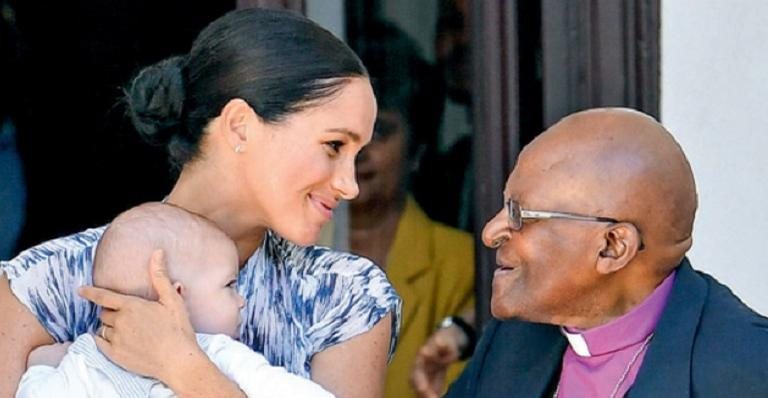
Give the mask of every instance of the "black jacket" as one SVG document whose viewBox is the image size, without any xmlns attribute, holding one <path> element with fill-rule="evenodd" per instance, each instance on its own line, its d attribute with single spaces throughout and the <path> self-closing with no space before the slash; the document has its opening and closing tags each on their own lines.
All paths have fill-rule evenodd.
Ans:
<svg viewBox="0 0 768 398">
<path fill-rule="evenodd" d="M 692 269 L 686 258 L 678 268 L 674 286 L 636 379 L 627 397 L 768 397 L 768 320 L 747 307 L 726 287 L 710 276 Z M 567 342 L 556 326 L 516 321 L 494 321 L 485 328 L 483 336 L 471 361 L 460 377 L 449 389 L 447 397 L 537 397 L 550 396 L 559 377 L 561 362 Z"/>
</svg>

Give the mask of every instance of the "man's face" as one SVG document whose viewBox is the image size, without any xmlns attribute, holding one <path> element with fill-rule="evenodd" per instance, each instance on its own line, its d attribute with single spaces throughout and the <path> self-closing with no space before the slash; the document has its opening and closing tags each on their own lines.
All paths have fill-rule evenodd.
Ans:
<svg viewBox="0 0 768 398">
<path fill-rule="evenodd" d="M 483 239 L 486 246 L 493 247 L 495 242 L 502 242 L 496 253 L 497 267 L 494 273 L 492 288 L 491 311 L 494 316 L 501 319 L 517 318 L 535 322 L 558 324 L 562 320 L 586 314 L 594 308 L 594 290 L 599 276 L 594 267 L 596 258 L 595 247 L 599 247 L 601 238 L 600 229 L 604 224 L 570 220 L 553 219 L 532 221 L 525 221 L 519 232 L 509 228 L 507 208 L 503 207 L 486 225 L 483 231 Z M 576 181 L 578 177 L 540 161 L 534 153 L 524 153 L 507 181 L 504 193 L 504 200 L 513 199 L 519 202 L 522 208 L 534 210 L 563 211 L 589 214 L 591 209 L 584 205 L 584 196 L 580 185 Z"/>
</svg>

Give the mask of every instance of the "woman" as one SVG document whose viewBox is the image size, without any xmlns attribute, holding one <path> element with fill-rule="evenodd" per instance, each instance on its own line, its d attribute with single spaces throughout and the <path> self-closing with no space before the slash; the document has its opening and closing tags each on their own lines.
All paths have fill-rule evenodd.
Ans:
<svg viewBox="0 0 768 398">
<path fill-rule="evenodd" d="M 409 376 L 419 350 L 443 319 L 461 322 L 458 317 L 472 310 L 474 302 L 474 247 L 471 235 L 430 219 L 409 192 L 411 175 L 417 167 L 419 157 L 440 119 L 441 108 L 436 106 L 433 92 L 440 88 L 435 76 L 421 56 L 415 42 L 395 25 L 386 21 L 372 21 L 365 26 L 366 34 L 358 42 L 360 55 L 369 71 L 379 105 L 379 112 L 372 142 L 359 154 L 357 167 L 360 195 L 350 203 L 350 247 L 352 252 L 368 257 L 381 266 L 403 299 L 403 322 L 397 351 L 388 369 L 385 391 L 386 398 L 416 398 L 416 392 L 409 383 Z M 451 368 L 445 379 L 449 383 L 461 372 L 464 362 Z M 458 337 L 463 337 L 459 328 Z"/>
<path fill-rule="evenodd" d="M 358 196 L 354 167 L 355 156 L 370 139 L 377 108 L 366 71 L 352 51 L 326 31 L 302 17 L 285 12 L 250 9 L 230 12 L 204 28 L 187 56 L 169 58 L 140 72 L 125 94 L 133 123 L 144 136 L 167 145 L 171 160 L 182 172 L 166 201 L 214 220 L 236 243 L 241 264 L 238 287 L 246 302 L 240 339 L 278 365 L 312 379 L 340 397 L 373 397 L 382 395 L 385 370 L 397 336 L 400 300 L 381 270 L 366 259 L 311 246 L 341 200 Z M 100 350 L 127 370 L 161 380 L 179 395 L 210 396 L 241 396 L 241 392 L 217 370 L 198 349 L 182 303 L 170 290 L 161 264 L 154 262 L 149 267 L 160 276 L 159 301 L 145 301 L 94 288 L 81 289 L 81 295 L 104 308 L 97 319 L 95 305 L 78 297 L 77 286 L 90 284 L 93 252 L 104 227 L 41 244 L 0 265 L 6 276 L 0 278 L 0 350 L 5 360 L 0 366 L 0 396 L 12 395 L 29 353 L 35 346 L 71 340 L 85 332 L 97 333 Z"/>
</svg>

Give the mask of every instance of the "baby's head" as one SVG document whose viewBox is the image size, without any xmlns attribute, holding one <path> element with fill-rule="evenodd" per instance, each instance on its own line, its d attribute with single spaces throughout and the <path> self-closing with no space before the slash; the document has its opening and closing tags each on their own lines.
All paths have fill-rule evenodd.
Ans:
<svg viewBox="0 0 768 398">
<path fill-rule="evenodd" d="M 93 280 L 95 286 L 148 299 L 157 299 L 157 295 L 152 287 L 149 272 L 149 262 L 152 252 L 157 249 L 162 249 L 171 281 L 184 300 L 192 325 L 197 332 L 213 334 L 223 333 L 235 338 L 239 337 L 240 310 L 245 302 L 235 289 L 238 270 L 238 255 L 234 242 L 210 221 L 172 205 L 157 203 L 146 203 L 127 210 L 114 219 L 104 233 L 97 247 L 94 263 Z"/>
</svg>

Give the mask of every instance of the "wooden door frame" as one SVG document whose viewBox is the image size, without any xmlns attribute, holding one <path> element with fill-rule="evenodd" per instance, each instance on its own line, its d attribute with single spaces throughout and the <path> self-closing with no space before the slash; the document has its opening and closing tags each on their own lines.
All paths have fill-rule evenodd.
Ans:
<svg viewBox="0 0 768 398">
<path fill-rule="evenodd" d="M 516 0 L 485 1 L 477 0 L 471 2 L 471 19 L 472 83 L 474 179 L 474 216 L 476 251 L 476 325 L 483 326 L 490 320 L 490 288 L 496 261 L 495 252 L 483 246 L 481 238 L 482 227 L 502 207 L 502 192 L 507 174 L 517 156 L 519 149 L 518 97 L 517 28 Z"/>
</svg>

